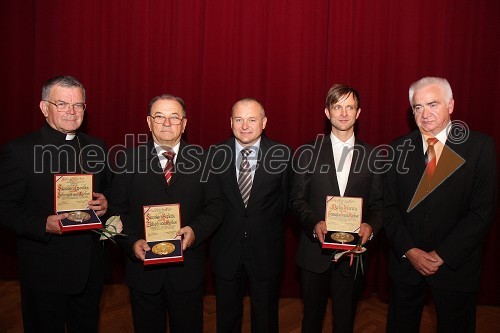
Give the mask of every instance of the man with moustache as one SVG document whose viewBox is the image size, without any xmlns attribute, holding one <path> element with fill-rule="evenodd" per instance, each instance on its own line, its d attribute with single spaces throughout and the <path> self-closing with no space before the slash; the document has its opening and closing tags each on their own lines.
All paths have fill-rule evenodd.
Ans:
<svg viewBox="0 0 500 333">
<path fill-rule="evenodd" d="M 452 124 L 451 117 L 455 107 L 451 86 L 445 78 L 425 77 L 410 85 L 409 98 L 418 130 L 394 141 L 392 161 L 397 161 L 388 172 L 385 183 L 384 208 L 385 227 L 391 246 L 389 262 L 389 274 L 391 278 L 391 290 L 388 315 L 387 332 L 419 332 L 421 317 L 427 289 L 431 291 L 436 310 L 438 332 L 475 332 L 476 312 L 476 295 L 479 287 L 481 272 L 482 248 L 486 234 L 495 216 L 496 204 L 496 182 L 495 151 L 493 139 L 479 132 L 469 131 L 460 124 Z M 465 134 L 461 139 L 456 133 Z"/>
<path fill-rule="evenodd" d="M 373 147 L 362 142 L 354 136 L 354 126 L 361 112 L 359 93 L 354 88 L 339 84 L 334 84 L 327 93 L 325 113 L 331 124 L 331 134 L 312 145 L 305 145 L 296 152 L 293 164 L 294 171 L 290 201 L 291 208 L 302 228 L 296 256 L 296 260 L 300 270 L 300 278 L 304 310 L 302 325 L 302 332 L 321 332 L 329 294 L 332 298 L 334 318 L 333 323 L 333 332 L 352 332 L 357 305 L 362 291 L 362 282 L 361 273 L 356 274 L 356 267 L 345 257 L 340 258 L 338 262 L 332 262 L 332 251 L 323 250 L 322 245 L 328 229 L 325 222 L 326 196 L 359 197 L 363 199 L 362 221 L 359 232 L 363 245 L 382 227 L 382 176 L 374 172 L 375 164 Z"/>
<path fill-rule="evenodd" d="M 119 214 L 123 223 L 123 231 L 128 237 L 116 239 L 127 254 L 126 281 L 129 287 L 134 327 L 135 332 L 167 332 L 167 314 L 170 332 L 202 332 L 203 318 L 203 289 L 205 273 L 205 241 L 221 222 L 224 212 L 224 203 L 215 188 L 201 178 L 206 155 L 200 147 L 186 143 L 182 138 L 187 123 L 185 103 L 181 98 L 171 95 L 160 95 L 151 100 L 147 117 L 147 123 L 151 132 L 151 140 L 146 144 L 127 151 L 118 165 L 122 166 L 114 176 L 110 209 Z M 182 239 L 184 261 L 180 263 L 170 263 L 144 267 L 145 252 L 151 250 L 145 239 L 143 205 L 180 204 L 181 221 L 183 226 L 176 234 Z"/>
<path fill-rule="evenodd" d="M 106 151 L 102 140 L 89 136 L 79 131 L 86 108 L 84 87 L 78 80 L 70 76 L 59 76 L 47 80 L 42 89 L 42 99 L 38 105 L 47 121 L 42 128 L 6 144 L 0 160 L 0 224 L 14 230 L 17 235 L 17 247 L 24 332 L 98 332 L 100 298 L 104 280 L 104 270 L 103 248 L 100 243 L 98 234 L 88 231 L 61 234 L 59 221 L 68 217 L 68 213 L 54 214 L 54 174 L 93 173 L 93 199 L 88 204 L 100 217 L 106 213 L 108 203 L 103 193 L 109 184 L 107 168 L 104 163 L 106 159 Z"/>
<path fill-rule="evenodd" d="M 234 137 L 215 149 L 213 165 L 217 171 L 215 178 L 223 194 L 227 208 L 227 214 L 211 241 L 211 258 L 216 290 L 217 328 L 218 333 L 231 332 L 241 332 L 243 309 L 243 298 L 247 282 L 250 288 L 251 310 L 251 332 L 278 332 L 278 311 L 280 280 L 284 262 L 284 229 L 283 216 L 287 209 L 289 162 L 291 155 L 290 148 L 269 139 L 263 134 L 267 121 L 263 105 L 253 98 L 244 98 L 235 103 L 233 107 L 230 122 Z"/>
</svg>

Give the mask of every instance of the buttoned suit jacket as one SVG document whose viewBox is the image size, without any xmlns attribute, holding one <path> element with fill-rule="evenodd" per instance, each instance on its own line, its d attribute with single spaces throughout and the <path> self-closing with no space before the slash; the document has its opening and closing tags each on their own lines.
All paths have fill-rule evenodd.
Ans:
<svg viewBox="0 0 500 333">
<path fill-rule="evenodd" d="M 99 235 L 90 231 L 82 231 L 66 233 L 62 235 L 50 234 L 45 232 L 47 216 L 55 214 L 54 196 L 54 175 L 58 173 L 73 173 L 80 172 L 75 164 L 68 169 L 65 160 L 66 153 L 61 146 L 64 139 L 57 140 L 54 134 L 55 130 L 46 125 L 40 129 L 6 144 L 0 162 L 0 223 L 17 233 L 17 247 L 20 282 L 24 286 L 37 291 L 64 294 L 74 294 L 83 290 L 87 283 L 102 284 L 104 280 L 104 270 L 103 249 L 99 241 Z M 105 194 L 109 183 L 109 171 L 106 165 L 106 151 L 103 141 L 78 132 L 78 139 L 80 143 L 84 168 L 89 173 L 93 173 L 93 191 Z M 79 162 L 74 159 L 74 148 L 68 164 Z M 92 165 L 86 161 L 101 161 Z M 95 274 L 90 278 L 91 266 Z"/>
<path fill-rule="evenodd" d="M 200 286 L 205 279 L 206 241 L 222 220 L 225 210 L 223 200 L 217 193 L 217 189 L 211 186 L 207 180 L 203 178 L 206 159 L 206 154 L 199 146 L 189 145 L 182 139 L 176 159 L 173 174 L 168 187 L 153 141 L 127 151 L 122 160 L 117 164 L 122 166 L 116 172 L 113 182 L 111 202 L 112 212 L 120 214 L 124 227 L 123 232 L 128 236 L 116 238 L 127 254 L 126 275 L 126 282 L 130 287 L 145 293 L 155 293 L 162 289 L 167 273 L 174 288 L 179 292 L 190 290 Z M 134 243 L 140 239 L 145 239 L 143 211 L 143 206 L 167 204 L 176 204 L 180 204 L 182 226 L 189 226 L 193 229 L 195 236 L 195 243 L 184 252 L 184 261 L 180 263 L 173 263 L 145 266 L 142 261 L 136 258 L 133 249 Z"/>
<path fill-rule="evenodd" d="M 451 134 L 456 133 L 453 127 L 436 167 L 433 179 L 446 179 L 440 184 L 431 193 L 408 213 L 408 208 L 425 169 L 422 138 L 419 131 L 415 131 L 391 143 L 394 162 L 385 179 L 384 212 L 385 227 L 391 246 L 389 261 L 389 274 L 393 278 L 411 285 L 416 285 L 424 279 L 403 256 L 408 250 L 415 247 L 425 251 L 435 251 L 445 262 L 434 275 L 424 278 L 428 283 L 435 287 L 466 292 L 477 291 L 480 282 L 482 251 L 485 236 L 494 218 L 496 202 L 496 181 L 495 150 L 492 138 L 478 132 L 470 131 L 464 141 L 454 141 Z M 443 173 L 452 154 L 457 154 L 465 160 L 464 164 L 447 177 Z"/>
<path fill-rule="evenodd" d="M 233 138 L 218 146 L 212 151 L 213 169 L 217 183 L 222 192 L 227 207 L 227 211 L 223 222 L 218 229 L 211 241 L 211 258 L 213 273 L 218 276 L 228 280 L 234 278 L 239 264 L 243 246 L 242 238 L 246 231 L 246 240 L 250 247 L 252 270 L 257 278 L 264 279 L 275 277 L 282 272 L 284 261 L 284 225 L 283 218 L 287 208 L 290 168 L 291 149 L 287 146 L 278 143 L 262 135 L 255 174 L 247 207 L 245 207 L 238 187 L 235 163 L 240 163 L 241 159 L 236 160 L 235 142 Z"/>
<path fill-rule="evenodd" d="M 293 165 L 294 171 L 290 201 L 291 208 L 302 228 L 297 249 L 296 260 L 299 267 L 315 273 L 322 273 L 329 269 L 332 263 L 332 250 L 322 250 L 320 243 L 313 236 L 313 231 L 317 223 L 325 220 L 326 206 L 326 196 L 340 196 L 340 191 L 337 179 L 333 151 L 330 136 L 320 135 L 315 142 L 299 148 L 295 154 Z M 368 223 L 372 228 L 373 232 L 377 233 L 382 226 L 382 172 L 375 172 L 377 167 L 375 159 L 376 155 L 373 147 L 356 139 L 353 148 L 353 153 L 350 171 L 344 195 L 346 197 L 359 197 L 363 198 L 362 222 Z M 342 268 L 347 275 L 348 265 L 343 265 Z"/>
</svg>

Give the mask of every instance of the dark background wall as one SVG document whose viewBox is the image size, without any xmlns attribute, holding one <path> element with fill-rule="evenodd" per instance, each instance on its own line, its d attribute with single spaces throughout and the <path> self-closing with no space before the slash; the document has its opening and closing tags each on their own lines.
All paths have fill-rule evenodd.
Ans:
<svg viewBox="0 0 500 333">
<path fill-rule="evenodd" d="M 137 143 L 138 134 L 147 133 L 146 118 L 147 105 L 153 96 L 166 92 L 179 95 L 186 101 L 188 111 L 187 140 L 205 147 L 224 140 L 230 135 L 229 120 L 230 108 L 237 99 L 248 96 L 261 100 L 266 108 L 268 119 L 267 136 L 295 147 L 312 140 L 325 129 L 324 102 L 326 92 L 333 83 L 346 83 L 359 89 L 362 101 L 362 111 L 358 124 L 358 138 L 373 144 L 384 144 L 409 131 L 412 124 L 409 114 L 408 85 L 424 75 L 445 76 L 451 83 L 455 98 L 454 119 L 463 121 L 469 127 L 494 136 L 498 147 L 500 119 L 496 104 L 500 91 L 500 3 L 496 0 L 309 0 L 171 0 L 5 0 L 0 3 L 1 72 L 3 84 L 0 93 L 2 119 L 0 123 L 0 144 L 37 128 L 44 122 L 38 106 L 41 87 L 46 78 L 67 73 L 76 77 L 86 86 L 88 107 L 84 128 L 90 134 L 104 138 L 109 147 Z M 500 247 L 494 239 L 500 228 L 496 222 L 487 240 L 481 303 L 500 304 L 500 289 L 495 280 L 500 272 L 497 257 Z M 366 292 L 377 292 L 385 299 L 387 292 L 386 256 L 387 244 L 382 234 L 374 243 Z M 283 296 L 298 296 L 299 290 L 294 259 L 298 230 L 292 217 L 287 218 L 287 264 L 283 284 Z M 0 277 L 16 277 L 15 237 L 2 229 L 0 236 Z M 120 253 L 112 250 L 113 279 L 118 281 L 123 273 Z M 125 134 L 131 134 L 131 140 L 126 142 Z M 211 292 L 210 278 L 206 285 Z"/>
</svg>

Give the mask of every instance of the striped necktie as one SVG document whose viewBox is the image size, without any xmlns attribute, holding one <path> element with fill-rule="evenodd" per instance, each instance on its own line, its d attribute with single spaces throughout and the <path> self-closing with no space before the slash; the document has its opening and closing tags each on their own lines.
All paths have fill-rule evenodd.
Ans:
<svg viewBox="0 0 500 333">
<path fill-rule="evenodd" d="M 167 162 L 163 171 L 164 171 L 165 178 L 167 182 L 167 185 L 169 185 L 170 181 L 174 171 L 174 166 L 173 162 L 175 155 L 175 154 L 172 150 L 168 150 L 170 151 L 163 152 L 163 156 L 167 159 Z"/>
<path fill-rule="evenodd" d="M 250 150 L 245 148 L 246 149 L 241 150 L 242 158 L 239 171 L 238 183 L 240 191 L 245 206 L 246 208 L 249 198 L 252 185 L 251 171 L 250 164 L 248 160 L 248 157 L 251 152 Z"/>
</svg>

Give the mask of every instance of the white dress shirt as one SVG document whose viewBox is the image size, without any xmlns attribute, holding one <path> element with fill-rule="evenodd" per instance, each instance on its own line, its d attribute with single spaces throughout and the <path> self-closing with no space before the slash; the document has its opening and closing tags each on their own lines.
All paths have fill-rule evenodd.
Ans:
<svg viewBox="0 0 500 333">
<path fill-rule="evenodd" d="M 157 152 L 162 169 L 164 170 L 167 163 L 167 158 L 162 154 L 167 151 L 161 146 L 154 142 L 154 146 Z M 175 153 L 173 163 L 175 165 L 177 159 L 178 153 L 180 146 L 180 142 L 173 147 L 172 148 L 173 152 Z"/>
<path fill-rule="evenodd" d="M 334 157 L 335 167 L 337 179 L 341 196 L 344 196 L 345 191 L 349 176 L 352 160 L 354 146 L 355 140 L 354 134 L 346 141 L 344 142 L 340 140 L 332 133 L 330 135 Z"/>
<path fill-rule="evenodd" d="M 438 163 L 445 144 L 446 144 L 448 134 L 451 127 L 451 122 L 447 125 L 446 125 L 444 129 L 435 136 L 438 140 L 434 146 L 435 151 L 436 155 L 436 164 Z M 427 139 L 431 137 L 426 135 L 422 134 L 421 133 L 423 145 L 422 145 L 424 156 L 426 153 L 428 148 Z"/>
<path fill-rule="evenodd" d="M 246 148 L 250 149 L 251 153 L 249 154 L 247 158 L 249 162 L 251 171 L 251 178 L 253 183 L 253 181 L 258 157 L 258 153 L 260 149 L 261 138 L 259 138 L 257 142 L 251 147 L 243 147 L 235 138 L 235 166 L 236 170 L 237 180 L 238 181 L 240 170 L 240 165 L 242 160 L 242 156 L 241 151 Z"/>
</svg>

